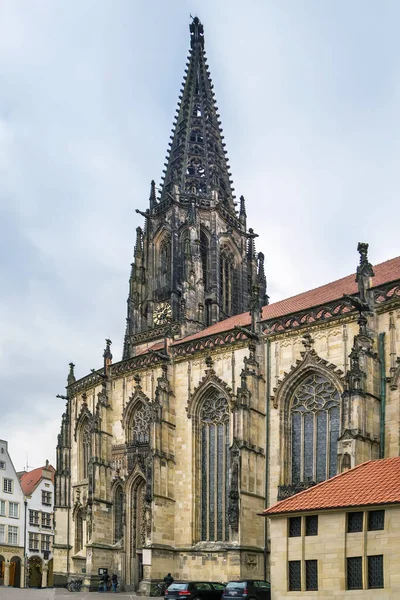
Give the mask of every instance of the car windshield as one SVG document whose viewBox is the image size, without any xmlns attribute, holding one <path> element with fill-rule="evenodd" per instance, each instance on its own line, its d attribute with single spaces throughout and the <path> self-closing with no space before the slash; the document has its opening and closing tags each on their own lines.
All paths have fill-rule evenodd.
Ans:
<svg viewBox="0 0 400 600">
<path fill-rule="evenodd" d="M 226 587 L 226 589 L 244 589 L 246 586 L 246 582 L 229 582 Z"/>
<path fill-rule="evenodd" d="M 184 583 L 173 583 L 168 587 L 168 591 L 176 591 L 183 590 L 187 589 L 188 584 Z"/>
</svg>

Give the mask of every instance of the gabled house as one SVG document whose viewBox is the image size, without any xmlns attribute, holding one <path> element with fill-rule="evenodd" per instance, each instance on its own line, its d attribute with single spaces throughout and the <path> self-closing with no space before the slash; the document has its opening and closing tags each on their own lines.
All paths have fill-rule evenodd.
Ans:
<svg viewBox="0 0 400 600">
<path fill-rule="evenodd" d="M 271 576 L 272 598 L 345 598 L 356 597 L 368 600 L 400 598 L 400 577 L 399 573 L 400 555 L 399 535 L 400 531 L 400 456 L 387 459 L 368 461 L 295 495 L 281 501 L 266 509 L 262 514 L 270 519 L 271 551 Z"/>
</svg>

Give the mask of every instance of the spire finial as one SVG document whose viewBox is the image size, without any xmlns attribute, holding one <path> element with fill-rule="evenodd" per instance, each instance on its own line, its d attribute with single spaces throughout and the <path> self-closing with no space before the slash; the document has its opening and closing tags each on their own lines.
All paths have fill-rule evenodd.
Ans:
<svg viewBox="0 0 400 600">
<path fill-rule="evenodd" d="M 103 354 L 104 362 L 104 374 L 107 375 L 109 366 L 112 364 L 112 358 L 113 358 L 110 347 L 112 343 L 110 339 L 106 339 L 106 347 Z"/>
<path fill-rule="evenodd" d="M 247 217 L 245 205 L 245 199 L 243 195 L 241 195 L 240 198 L 240 211 L 239 216 L 241 220 L 243 220 Z"/>
<path fill-rule="evenodd" d="M 374 276 L 373 268 L 371 264 L 368 260 L 368 250 L 369 244 L 367 243 L 359 242 L 357 248 L 360 255 L 360 263 L 357 269 L 356 277 L 356 281 L 358 284 L 359 295 L 362 302 L 368 302 L 367 296 L 370 285 L 369 278 Z"/>
<path fill-rule="evenodd" d="M 153 179 L 151 182 L 150 196 L 149 199 L 150 205 L 150 209 L 154 208 L 157 204 L 155 186 L 155 182 Z"/>
<path fill-rule="evenodd" d="M 142 240 L 143 232 L 141 228 L 142 227 L 137 227 L 136 230 L 136 241 L 134 249 L 134 257 L 138 257 L 142 255 Z"/>
<path fill-rule="evenodd" d="M 201 47 L 204 48 L 204 29 L 202 24 L 197 16 L 194 17 L 190 26 L 191 44 L 191 48 L 195 48 L 196 44 L 200 43 Z"/>
<path fill-rule="evenodd" d="M 70 370 L 67 378 L 67 382 L 68 386 L 73 384 L 76 380 L 74 372 L 75 365 L 72 361 L 71 363 L 69 363 Z"/>
</svg>

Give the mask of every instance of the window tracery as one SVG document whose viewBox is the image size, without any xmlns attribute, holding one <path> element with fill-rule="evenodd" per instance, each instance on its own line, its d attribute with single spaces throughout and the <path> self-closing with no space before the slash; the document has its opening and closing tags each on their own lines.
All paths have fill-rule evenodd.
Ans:
<svg viewBox="0 0 400 600">
<path fill-rule="evenodd" d="M 229 490 L 227 485 L 229 469 L 229 411 L 227 399 L 222 397 L 215 391 L 205 399 L 202 405 L 200 414 L 201 444 L 201 540 L 224 541 L 229 538 L 228 513 L 229 497 Z"/>
<path fill-rule="evenodd" d="M 234 258 L 233 254 L 227 246 L 223 246 L 220 253 L 220 295 L 221 309 L 225 315 L 230 315 L 232 311 L 233 276 L 234 272 Z"/>
<path fill-rule="evenodd" d="M 340 424 L 339 393 L 335 386 L 326 378 L 319 374 L 313 373 L 306 378 L 296 389 L 293 396 L 290 414 L 291 419 L 292 483 L 311 481 L 320 482 L 337 474 L 337 446 Z"/>
<path fill-rule="evenodd" d="M 81 427 L 81 434 L 80 438 L 81 448 L 81 478 L 84 479 L 88 478 L 89 467 L 89 463 L 91 459 L 92 455 L 92 429 L 91 424 L 88 418 L 85 419 Z"/>
<path fill-rule="evenodd" d="M 123 492 L 121 486 L 118 486 L 115 493 L 114 508 L 114 543 L 120 541 L 123 537 Z"/>
<path fill-rule="evenodd" d="M 141 402 L 134 412 L 132 417 L 131 434 L 131 440 L 136 444 L 147 444 L 149 441 L 149 434 L 151 418 L 151 411 L 149 407 Z"/>
<path fill-rule="evenodd" d="M 207 289 L 209 281 L 209 247 L 208 240 L 207 236 L 204 231 L 200 231 L 200 252 L 202 267 L 202 272 L 203 278 L 204 288 Z"/>
</svg>

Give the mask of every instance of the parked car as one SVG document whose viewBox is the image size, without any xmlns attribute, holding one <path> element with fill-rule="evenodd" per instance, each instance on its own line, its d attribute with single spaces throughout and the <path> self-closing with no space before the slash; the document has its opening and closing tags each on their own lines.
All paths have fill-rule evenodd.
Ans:
<svg viewBox="0 0 400 600">
<path fill-rule="evenodd" d="M 270 600 L 271 598 L 270 583 L 262 580 L 242 580 L 240 581 L 232 581 L 228 582 L 223 593 L 222 600 Z"/>
<path fill-rule="evenodd" d="M 220 600 L 225 587 L 223 583 L 215 582 L 184 582 L 174 581 L 167 589 L 165 593 L 165 600 Z"/>
</svg>

